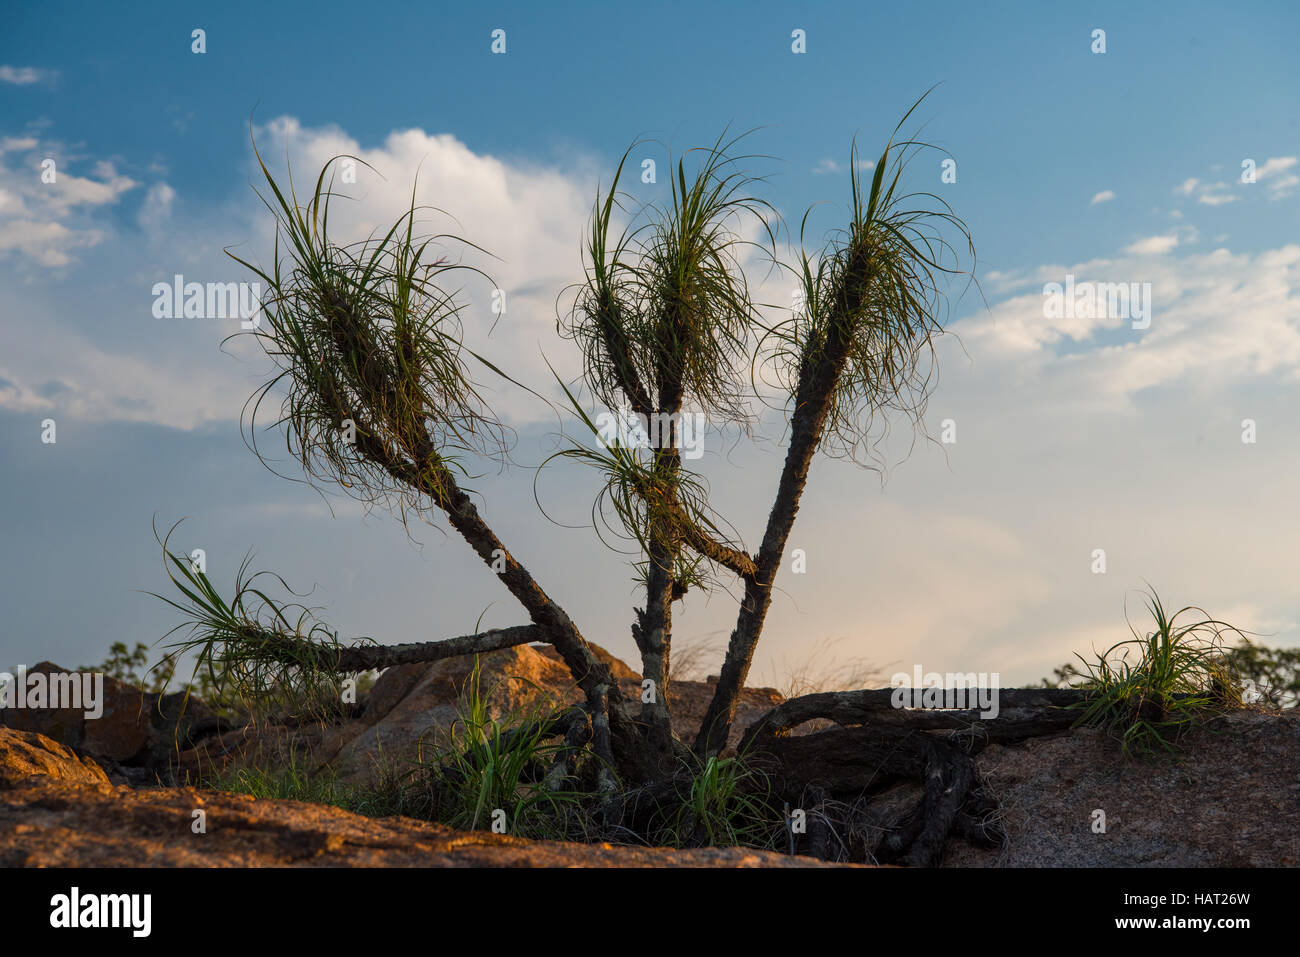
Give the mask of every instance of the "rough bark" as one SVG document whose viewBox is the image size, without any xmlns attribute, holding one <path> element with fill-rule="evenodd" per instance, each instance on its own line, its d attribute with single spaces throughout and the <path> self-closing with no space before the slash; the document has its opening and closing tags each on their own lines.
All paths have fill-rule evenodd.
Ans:
<svg viewBox="0 0 1300 957">
<path fill-rule="evenodd" d="M 339 673 L 356 673 L 415 663 L 431 662 L 465 655 L 480 654 L 528 643 L 546 641 L 545 633 L 535 625 L 522 625 L 486 631 L 482 633 L 436 641 L 383 646 L 377 645 L 332 648 L 299 638 L 250 628 L 244 629 L 245 637 L 273 643 L 283 648 L 288 658 L 297 659 L 309 655 L 316 657 L 320 667 Z"/>
<path fill-rule="evenodd" d="M 1085 692 L 1075 689 L 997 689 L 998 718 L 984 721 L 976 709 L 952 709 L 944 710 L 897 708 L 893 703 L 899 691 L 912 690 L 886 688 L 810 694 L 785 701 L 754 722 L 747 730 L 737 749 L 742 754 L 761 736 L 779 736 L 810 720 L 825 719 L 847 726 L 871 722 L 876 726 L 906 727 L 915 730 L 968 730 L 974 721 L 986 726 L 983 733 L 1004 741 L 1021 732 L 1028 736 L 1060 729 L 1077 719 L 1079 712 L 1062 710 L 1086 700 Z M 979 692 L 966 689 L 967 696 Z"/>
<path fill-rule="evenodd" d="M 727 742 L 736 711 L 772 599 L 772 593 L 807 480 L 827 419 L 852 338 L 853 310 L 866 290 L 868 278 L 865 264 L 846 270 L 845 287 L 836 298 L 836 314 L 828 325 L 827 342 L 814 358 L 806 359 L 794 399 L 794 412 L 790 420 L 790 440 L 776 493 L 752 576 L 745 580 L 745 593 L 714 693 L 695 742 L 695 753 L 703 755 L 720 753 Z"/>
<path fill-rule="evenodd" d="M 543 784 L 544 789 L 550 791 L 564 790 L 565 785 L 577 774 L 579 757 L 586 746 L 591 740 L 593 731 L 590 715 L 583 709 L 576 709 L 570 717 L 564 740 L 564 745 L 544 777 Z"/>
<path fill-rule="evenodd" d="M 618 783 L 613 774 L 616 759 L 614 752 L 608 709 L 608 686 L 602 684 L 596 686 L 589 696 L 588 705 L 592 726 L 592 748 L 598 763 L 597 772 L 597 789 L 600 794 L 607 796 L 618 793 Z"/>
<path fill-rule="evenodd" d="M 637 609 L 638 622 L 633 632 L 641 653 L 643 678 L 652 682 L 653 693 L 643 700 L 641 718 L 647 729 L 646 742 L 661 773 L 671 767 L 672 751 L 672 730 L 668 699 L 670 668 L 673 586 L 673 545 L 670 538 L 652 520 L 648 553 L 647 586 L 647 602 L 644 610 Z M 675 473 L 675 452 L 656 451 L 656 457 L 664 460 L 664 469 Z"/>
<path fill-rule="evenodd" d="M 1072 706 L 1087 701 L 1087 692 L 1074 689 L 999 689 L 997 718 L 984 719 L 976 709 L 895 709 L 895 688 L 808 695 L 785 702 L 760 719 L 747 732 L 739 748 L 749 761 L 767 774 L 778 800 L 813 802 L 808 818 L 827 816 L 830 805 L 850 806 L 903 780 L 922 782 L 923 798 L 880 843 L 875 859 L 912 866 L 938 866 L 949 836 L 958 835 L 988 848 L 999 846 L 1005 838 L 997 821 L 996 804 L 983 789 L 973 760 L 989 743 L 1011 743 L 1070 729 L 1082 713 Z M 810 735 L 790 736 L 786 732 L 814 718 L 834 720 L 842 727 Z M 802 851 L 815 854 L 827 845 L 823 837 L 815 839 L 811 829 Z"/>
</svg>

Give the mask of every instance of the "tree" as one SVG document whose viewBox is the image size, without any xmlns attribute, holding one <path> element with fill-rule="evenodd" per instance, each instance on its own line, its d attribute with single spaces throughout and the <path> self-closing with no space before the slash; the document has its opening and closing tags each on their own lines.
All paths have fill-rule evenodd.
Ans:
<svg viewBox="0 0 1300 957">
<path fill-rule="evenodd" d="M 919 427 L 933 372 L 933 342 L 942 332 L 946 285 L 975 253 L 969 232 L 944 201 L 929 193 L 905 193 L 901 175 L 926 144 L 898 137 L 910 111 L 891 136 L 864 184 L 856 140 L 850 148 L 849 222 L 814 252 L 807 251 L 808 214 L 802 219 L 794 268 L 778 264 L 775 211 L 750 193 L 761 182 L 742 171 L 737 139 L 726 136 L 677 160 L 666 202 L 636 208 L 618 188 L 627 154 L 606 190 L 598 192 L 585 245 L 585 274 L 558 328 L 583 354 L 582 384 L 597 402 L 630 409 L 651 439 L 645 443 L 600 442 L 601 431 L 568 383 L 561 383 L 574 416 L 597 440 L 558 453 L 598 468 L 605 483 L 596 509 L 607 527 L 636 541 L 645 607 L 635 608 L 632 630 L 652 691 L 637 713 L 570 617 L 512 552 L 463 487 L 467 458 L 504 456 L 508 432 L 484 400 L 474 374 L 508 375 L 463 345 L 460 304 L 444 282 L 460 265 L 433 250 L 463 239 L 415 234 L 416 201 L 386 234 L 351 245 L 337 244 L 329 232 L 331 164 L 325 165 L 305 203 L 283 191 L 258 154 L 269 193 L 262 198 L 278 225 L 275 261 L 264 268 L 234 257 L 265 284 L 264 327 L 252 333 L 280 370 L 245 406 L 255 453 L 258 422 L 268 398 L 282 399 L 276 424 L 309 479 L 337 482 L 347 493 L 386 505 L 403 520 L 442 517 L 498 576 L 525 612 L 529 623 L 439 641 L 393 646 L 343 642 L 304 607 L 279 605 L 242 571 L 229 604 L 185 561 L 163 547 L 193 632 L 184 646 L 233 669 L 237 679 L 268 685 L 294 673 L 354 672 L 541 641 L 553 645 L 585 694 L 590 747 L 608 769 L 600 787 L 609 794 L 656 787 L 684 760 L 715 758 L 725 748 L 813 460 L 818 452 L 871 465 L 891 415 Z M 681 414 L 699 410 L 714 424 L 753 428 L 755 403 L 776 404 L 789 427 L 786 457 L 761 543 L 751 552 L 710 504 L 704 484 L 680 456 Z M 689 744 L 674 733 L 668 698 L 674 606 L 692 588 L 713 588 L 721 575 L 739 580 L 744 593 L 706 720 Z M 799 304 L 769 320 L 754 300 L 743 259 L 756 251 L 795 277 Z M 757 223 L 763 242 L 742 239 L 745 220 Z"/>
</svg>

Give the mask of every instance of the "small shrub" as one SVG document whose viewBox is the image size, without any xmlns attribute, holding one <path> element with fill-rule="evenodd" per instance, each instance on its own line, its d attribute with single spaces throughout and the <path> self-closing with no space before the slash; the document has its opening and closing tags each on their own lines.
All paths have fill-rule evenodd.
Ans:
<svg viewBox="0 0 1300 957">
<path fill-rule="evenodd" d="M 1100 727 L 1118 735 L 1125 753 L 1149 753 L 1159 748 L 1173 752 L 1173 745 L 1185 731 L 1211 717 L 1242 705 L 1241 686 L 1224 657 L 1224 635 L 1242 633 L 1232 626 L 1212 618 L 1199 608 L 1186 607 L 1169 616 L 1154 590 L 1146 602 L 1156 628 L 1143 636 L 1130 626 L 1133 637 L 1117 643 L 1091 662 L 1079 657 L 1084 669 L 1074 672 L 1083 679 L 1076 686 L 1090 693 L 1079 724 Z"/>
</svg>

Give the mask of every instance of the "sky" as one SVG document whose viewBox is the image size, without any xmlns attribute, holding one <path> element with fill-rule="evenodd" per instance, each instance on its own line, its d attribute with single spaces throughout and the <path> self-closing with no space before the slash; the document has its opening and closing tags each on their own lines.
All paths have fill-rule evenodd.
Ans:
<svg viewBox="0 0 1300 957">
<path fill-rule="evenodd" d="M 1296 4 L 827 3 L 487 4 L 43 4 L 0 9 L 0 590 L 0 667 L 51 660 L 69 667 L 101 661 L 114 641 L 155 645 L 179 619 L 151 593 L 167 586 L 153 529 L 185 519 L 175 540 L 205 551 L 209 577 L 228 590 L 244 557 L 287 578 L 341 635 L 390 642 L 437 639 L 525 620 L 499 582 L 444 525 L 404 527 L 389 514 L 304 485 L 281 454 L 276 476 L 246 448 L 240 413 L 269 368 L 232 319 L 157 319 L 154 284 L 252 280 L 226 252 L 266 264 L 274 254 L 271 219 L 255 193 L 254 140 L 274 170 L 307 182 L 335 154 L 366 161 L 335 228 L 352 239 L 400 216 L 414 191 L 434 231 L 455 231 L 493 254 L 482 263 L 508 297 L 505 314 L 493 315 L 487 285 L 465 285 L 467 341 L 520 381 L 546 394 L 552 365 L 568 378 L 581 371 L 573 344 L 556 336 L 557 301 L 582 274 L 581 239 L 596 194 L 624 154 L 657 161 L 657 181 L 626 183 L 639 202 L 663 198 L 670 155 L 740 131 L 762 194 L 791 226 L 812 206 L 812 246 L 846 218 L 852 140 L 872 160 L 914 101 L 934 87 L 904 128 L 938 147 L 911 167 L 908 186 L 940 195 L 968 223 L 976 245 L 978 289 L 954 288 L 922 442 L 899 422 L 879 473 L 827 458 L 816 461 L 790 546 L 805 550 L 806 572 L 783 571 L 750 683 L 780 685 L 791 673 L 858 659 L 882 671 L 996 672 L 1004 685 L 1037 680 L 1073 655 L 1107 647 L 1143 625 L 1142 588 L 1153 586 L 1168 606 L 1197 605 L 1277 646 L 1300 645 L 1292 556 L 1300 525 L 1293 478 L 1300 470 L 1300 110 Z M 634 662 L 632 568 L 585 527 L 596 479 L 572 468 L 535 469 L 561 442 L 554 412 L 498 379 L 484 386 L 518 436 L 513 466 L 474 481 L 490 523 L 592 640 Z M 780 472 L 783 423 L 769 418 L 756 445 L 714 436 L 701 464 L 718 509 L 756 549 Z M 1052 315 L 1044 289 L 1067 278 L 1149 289 L 1149 326 L 1119 315 Z M 678 645 L 724 640 L 735 618 L 735 588 L 689 596 L 674 618 Z M 766 302 L 789 301 L 788 280 L 752 265 Z"/>
</svg>

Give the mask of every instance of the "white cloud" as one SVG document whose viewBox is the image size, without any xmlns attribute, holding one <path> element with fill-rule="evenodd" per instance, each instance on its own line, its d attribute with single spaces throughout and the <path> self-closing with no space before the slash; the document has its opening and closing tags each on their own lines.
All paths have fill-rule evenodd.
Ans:
<svg viewBox="0 0 1300 957">
<path fill-rule="evenodd" d="M 16 330 L 24 363 L 0 370 L 7 386 L 0 394 L 0 407 L 28 410 L 75 409 L 85 419 L 157 422 L 179 428 L 238 418 L 243 400 L 256 384 L 256 373 L 216 348 L 232 329 L 200 321 L 162 325 L 150 315 L 152 283 L 179 273 L 198 281 L 252 280 L 222 249 L 268 264 L 274 250 L 270 215 L 250 189 L 210 207 L 178 209 L 176 191 L 166 181 L 152 183 L 134 215 L 144 235 L 129 242 L 109 242 L 121 234 L 114 224 L 96 215 L 138 184 L 104 163 L 80 177 L 60 166 L 57 185 L 40 183 L 41 147 L 19 140 L 22 150 L 0 160 L 13 173 L 0 178 L 0 265 L 8 254 L 11 270 L 24 260 L 48 267 L 66 266 L 79 259 L 78 286 L 88 289 L 96 276 L 108 294 L 72 307 L 72 293 L 44 280 L 38 287 L 0 277 L 0 311 L 35 316 L 37 321 Z M 330 230 L 341 243 L 363 239 L 377 228 L 386 229 L 410 207 L 412 184 L 417 184 L 418 228 L 460 235 L 489 251 L 495 259 L 467 249 L 464 260 L 487 271 L 506 294 L 506 314 L 492 314 L 492 286 L 466 273 L 451 275 L 452 289 L 461 286 L 466 344 L 541 392 L 554 384 L 541 351 L 563 376 L 581 371 L 575 348 L 555 335 L 556 295 L 581 277 L 580 248 L 600 171 L 580 155 L 553 166 L 477 154 L 453 136 L 412 129 L 394 132 L 377 144 L 363 145 L 335 127 L 309 129 L 285 116 L 256 131 L 267 160 L 289 156 L 297 185 L 313 181 L 324 161 L 347 152 L 369 163 L 383 178 L 359 165 L 356 185 L 335 185 L 356 202 L 340 198 L 331 209 Z M 535 400 L 477 368 L 497 412 L 516 425 L 550 416 Z M 238 336 L 225 349 L 251 362 L 266 362 Z M 55 380 L 66 386 L 49 392 L 41 385 Z M 261 175 L 249 169 L 249 182 L 259 185 Z M 443 244 L 454 258 L 461 256 L 454 244 Z"/>
<path fill-rule="evenodd" d="M 1124 252 L 1134 255 L 1162 255 L 1171 251 L 1178 246 L 1179 240 L 1177 235 L 1173 234 L 1143 238 L 1125 247 Z"/>
<path fill-rule="evenodd" d="M 0 82 L 21 86 L 30 85 L 54 79 L 58 74 L 54 71 L 30 67 L 16 67 L 8 65 L 0 65 Z"/>
<path fill-rule="evenodd" d="M 1096 205 L 1100 203 L 1108 202 L 1115 199 L 1116 195 L 1112 190 L 1104 190 L 1094 195 L 1090 201 L 1090 205 Z"/>
<path fill-rule="evenodd" d="M 1227 188 L 1225 184 L 1220 183 L 1208 188 L 1197 197 L 1197 202 L 1204 205 L 1217 206 L 1236 201 L 1239 198 L 1235 195 L 1219 191 Z"/>
<path fill-rule="evenodd" d="M 1255 168 L 1255 180 L 1266 184 L 1269 200 L 1278 200 L 1290 196 L 1300 188 L 1300 174 L 1293 171 L 1300 159 L 1294 156 L 1271 157 Z M 1233 192 L 1229 183 L 1222 181 L 1207 183 L 1192 177 L 1186 179 L 1173 190 L 1176 195 L 1194 196 L 1197 203 L 1213 207 L 1234 202 L 1241 198 L 1240 194 Z"/>
<path fill-rule="evenodd" d="M 1124 408 L 1142 390 L 1179 384 L 1221 388 L 1244 387 L 1266 375 L 1285 382 L 1300 382 L 1300 245 L 1293 244 L 1254 255 L 1235 254 L 1223 247 L 1204 254 L 1180 257 L 1154 256 L 1128 250 L 1124 256 L 1064 266 L 1041 267 L 1033 276 L 1043 282 L 1060 282 L 1067 273 L 1077 281 L 1143 283 L 1151 284 L 1151 327 L 1145 331 L 1133 330 L 1129 320 L 1117 317 L 1045 318 L 1043 294 L 1037 290 L 996 303 L 987 314 L 964 319 L 953 326 L 973 356 L 981 358 L 985 366 L 1005 363 L 1015 379 L 1030 382 L 1042 402 L 1055 393 L 1062 402 Z"/>
<path fill-rule="evenodd" d="M 838 174 L 847 172 L 848 165 L 829 158 L 824 158 L 810 171 L 815 175 Z M 858 160 L 855 165 L 859 171 L 869 171 L 875 168 L 875 161 L 869 160 Z"/>
<path fill-rule="evenodd" d="M 1198 203 L 1211 206 L 1216 206 L 1235 201 L 1238 197 L 1228 192 L 1228 183 L 1222 182 L 1206 183 L 1194 177 L 1188 177 L 1172 191 L 1177 195 L 1188 196 L 1195 196 Z"/>
<path fill-rule="evenodd" d="M 137 215 L 137 222 L 146 232 L 158 234 L 171 219 L 172 209 L 176 194 L 174 189 L 164 181 L 152 185 L 147 192 L 144 203 Z"/>
<path fill-rule="evenodd" d="M 113 164 L 103 161 L 94 164 L 90 176 L 74 175 L 60 158 L 64 152 L 52 144 L 41 144 L 34 136 L 4 137 L 0 142 L 0 180 L 6 184 L 0 191 L 0 253 L 15 253 L 44 267 L 57 268 L 71 264 L 74 252 L 97 245 L 105 236 L 104 228 L 87 217 L 97 209 L 115 204 L 122 195 L 137 185 L 132 179 L 118 173 Z M 53 182 L 47 182 L 47 160 L 53 161 Z"/>
<path fill-rule="evenodd" d="M 1257 166 L 1256 175 L 1257 180 L 1266 179 L 1275 174 L 1296 166 L 1298 161 L 1296 157 L 1277 157 L 1266 160 L 1264 164 Z"/>
<path fill-rule="evenodd" d="M 36 221 L 29 219 L 5 219 L 0 219 L 0 253 L 17 252 L 33 260 L 41 266 L 56 268 L 70 265 L 74 251 L 96 245 L 103 239 L 103 233 L 95 229 L 70 229 L 61 223 Z"/>
<path fill-rule="evenodd" d="M 1294 193 L 1300 185 L 1300 175 L 1288 171 L 1295 167 L 1298 161 L 1297 157 L 1276 157 L 1269 159 L 1256 170 L 1256 181 L 1265 181 L 1269 190 L 1269 198 L 1273 200 L 1281 199 Z"/>
<path fill-rule="evenodd" d="M 491 312 L 493 286 L 466 273 L 453 279 L 464 286 L 462 318 L 467 345 L 489 358 L 503 357 L 504 371 L 542 392 L 555 384 L 542 356 L 542 351 L 562 375 L 575 375 L 581 370 L 573 348 L 555 337 L 557 295 L 582 277 L 581 240 L 595 199 L 599 170 L 592 160 L 574 156 L 563 168 L 478 154 L 451 134 L 436 134 L 413 128 L 391 132 L 380 144 L 364 145 L 336 127 L 305 128 L 295 118 L 280 117 L 255 131 L 264 156 L 288 156 L 297 180 L 314 180 L 322 165 L 337 154 L 352 154 L 370 166 L 357 166 L 357 184 L 334 187 L 358 201 L 338 201 L 331 209 L 330 228 L 339 241 L 352 242 L 380 228 L 386 230 L 408 209 L 416 186 L 415 204 L 429 207 L 417 219 L 418 228 L 433 233 L 451 232 L 484 248 L 493 258 L 465 250 L 465 260 L 486 271 L 505 294 L 506 312 L 500 319 Z M 491 387 L 502 389 L 492 400 L 496 411 L 518 422 L 534 420 L 545 413 L 536 401 L 495 380 Z M 250 203 L 248 208 L 259 233 L 254 235 L 256 255 L 264 259 L 271 254 L 268 213 Z M 450 242 L 444 251 L 457 260 L 462 252 Z M 633 181 L 624 185 L 631 190 L 654 189 Z"/>
<path fill-rule="evenodd" d="M 7 136 L 0 139 L 0 155 L 6 152 L 34 150 L 38 144 L 37 138 L 31 137 L 11 137 Z"/>
</svg>

